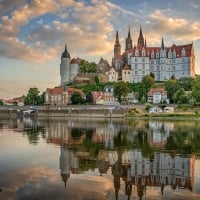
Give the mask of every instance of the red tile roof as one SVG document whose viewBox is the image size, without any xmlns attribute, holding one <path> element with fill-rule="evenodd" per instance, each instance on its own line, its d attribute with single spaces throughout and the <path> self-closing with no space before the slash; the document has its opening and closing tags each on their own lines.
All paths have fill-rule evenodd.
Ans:
<svg viewBox="0 0 200 200">
<path fill-rule="evenodd" d="M 168 53 L 170 50 L 171 49 L 172 53 L 175 49 L 176 55 L 176 57 L 180 57 L 182 52 L 183 47 L 185 49 L 186 57 L 190 57 L 192 55 L 193 43 L 189 44 L 183 45 L 178 45 L 178 46 L 174 44 L 170 47 L 165 47 L 166 52 L 166 56 L 168 59 Z M 125 51 L 123 55 L 126 56 L 129 54 L 127 53 L 132 53 L 132 56 L 135 57 L 135 52 L 137 48 L 138 50 L 138 56 L 141 57 L 142 55 L 142 51 L 143 47 L 139 45 L 139 46 L 132 48 L 131 50 Z M 160 52 L 160 47 L 147 47 L 143 49 L 145 50 L 145 56 L 147 56 L 151 57 L 151 52 L 153 51 L 155 56 L 156 56 L 156 52 Z"/>
<path fill-rule="evenodd" d="M 167 95 L 167 91 L 163 88 L 159 87 L 161 88 L 151 88 L 148 93 L 148 96 L 153 96 L 153 93 L 158 92 L 162 93 L 163 95 Z"/>
</svg>

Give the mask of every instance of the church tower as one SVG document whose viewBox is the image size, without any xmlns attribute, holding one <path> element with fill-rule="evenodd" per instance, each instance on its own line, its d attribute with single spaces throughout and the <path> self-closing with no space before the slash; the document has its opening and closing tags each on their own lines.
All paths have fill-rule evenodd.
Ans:
<svg viewBox="0 0 200 200">
<path fill-rule="evenodd" d="M 140 33 L 138 39 L 138 47 L 139 45 L 143 47 L 145 45 L 144 40 L 143 34 L 142 31 L 141 24 L 140 27 Z"/>
<path fill-rule="evenodd" d="M 67 49 L 67 47 L 65 44 L 65 49 L 61 56 L 61 60 L 60 69 L 61 82 L 60 85 L 63 86 L 67 83 L 69 82 L 70 78 L 70 61 L 71 63 L 70 55 Z"/>
<path fill-rule="evenodd" d="M 121 56 L 121 46 L 119 42 L 118 31 L 116 33 L 116 38 L 114 48 L 114 59 L 116 59 L 120 54 Z"/>
<path fill-rule="evenodd" d="M 126 44 L 125 51 L 132 49 L 132 41 L 130 33 L 130 28 L 129 26 L 128 37 L 126 39 Z"/>
</svg>

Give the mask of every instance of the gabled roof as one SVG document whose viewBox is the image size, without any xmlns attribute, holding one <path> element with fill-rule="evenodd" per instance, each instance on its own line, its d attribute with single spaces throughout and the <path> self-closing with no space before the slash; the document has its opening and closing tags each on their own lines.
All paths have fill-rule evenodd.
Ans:
<svg viewBox="0 0 200 200">
<path fill-rule="evenodd" d="M 167 95 L 167 91 L 163 88 L 159 87 L 160 88 L 151 88 L 148 93 L 148 96 L 154 96 L 152 95 L 156 92 L 159 92 L 164 95 Z"/>
<path fill-rule="evenodd" d="M 126 64 L 123 68 L 122 70 L 131 70 L 130 66 L 129 66 Z"/>
</svg>

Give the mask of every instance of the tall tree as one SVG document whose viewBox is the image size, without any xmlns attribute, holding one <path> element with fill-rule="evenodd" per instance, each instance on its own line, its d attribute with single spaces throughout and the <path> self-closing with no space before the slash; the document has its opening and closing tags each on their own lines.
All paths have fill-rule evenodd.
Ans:
<svg viewBox="0 0 200 200">
<path fill-rule="evenodd" d="M 39 92 L 38 88 L 34 87 L 32 88 L 30 88 L 28 92 L 27 96 L 25 96 L 24 103 L 26 105 L 37 105 L 41 104 L 41 96 L 39 95 L 40 91 Z"/>
<path fill-rule="evenodd" d="M 194 80 L 192 84 L 192 97 L 194 101 L 194 103 L 195 103 L 199 104 L 200 102 L 200 76 L 197 76 Z"/>
<path fill-rule="evenodd" d="M 120 82 L 116 82 L 114 85 L 114 98 L 115 96 L 118 100 L 120 104 L 125 96 L 126 97 L 129 91 L 128 85 L 123 81 L 118 81 Z"/>
<path fill-rule="evenodd" d="M 179 84 L 178 84 L 176 79 L 171 79 L 169 80 L 164 83 L 165 88 L 167 91 L 168 97 L 172 103 L 174 102 L 173 97 L 175 93 L 179 88 Z"/>
</svg>

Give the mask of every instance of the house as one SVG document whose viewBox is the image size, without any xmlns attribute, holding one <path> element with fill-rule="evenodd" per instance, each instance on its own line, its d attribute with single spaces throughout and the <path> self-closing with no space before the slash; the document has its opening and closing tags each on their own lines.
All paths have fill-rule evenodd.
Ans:
<svg viewBox="0 0 200 200">
<path fill-rule="evenodd" d="M 122 70 L 122 81 L 127 82 L 129 82 L 130 84 L 131 80 L 131 68 L 126 64 Z"/>
<path fill-rule="evenodd" d="M 117 99 L 118 98 L 114 97 L 114 86 L 110 85 L 106 85 L 104 88 L 103 93 L 104 91 L 104 105 L 118 105 L 120 104 Z"/>
<path fill-rule="evenodd" d="M 124 100 L 126 103 L 130 104 L 134 104 L 139 102 L 139 93 L 137 92 L 131 92 L 129 93 L 128 93 Z"/>
<path fill-rule="evenodd" d="M 107 76 L 108 74 L 108 82 L 117 82 L 118 80 L 118 73 L 115 69 L 115 68 L 112 67 L 108 69 L 107 70 L 105 73 Z"/>
<path fill-rule="evenodd" d="M 67 106 L 66 105 L 71 103 L 71 98 L 72 94 L 77 92 L 80 93 L 83 98 L 85 98 L 85 94 L 80 90 L 75 88 L 68 88 L 60 86 L 59 87 L 51 88 L 47 88 L 45 94 L 45 105 L 63 106 Z"/>
<path fill-rule="evenodd" d="M 92 94 L 93 104 L 99 104 L 103 105 L 104 103 L 104 93 L 101 91 L 92 91 L 91 94 Z"/>
<path fill-rule="evenodd" d="M 148 101 L 149 103 L 158 104 L 164 102 L 169 103 L 169 99 L 167 97 L 167 92 L 164 88 L 158 87 L 160 88 L 151 88 L 148 93 L 147 95 L 148 97 Z"/>
</svg>

